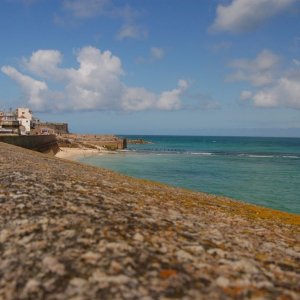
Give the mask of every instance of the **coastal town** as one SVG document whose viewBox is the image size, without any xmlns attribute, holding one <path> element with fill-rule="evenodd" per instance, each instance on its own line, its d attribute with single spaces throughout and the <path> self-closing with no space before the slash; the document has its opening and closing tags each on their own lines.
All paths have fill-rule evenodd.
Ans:
<svg viewBox="0 0 300 300">
<path fill-rule="evenodd" d="M 9 111 L 0 111 L 0 141 L 31 149 L 41 152 L 57 154 L 59 152 L 58 156 L 64 157 L 68 153 L 68 158 L 70 153 L 93 153 L 106 150 L 113 151 L 127 148 L 127 140 L 113 135 L 93 134 L 78 134 L 70 133 L 68 123 L 62 123 L 44 122 L 34 116 L 34 115 L 30 108 L 19 107 L 14 110 L 10 109 Z"/>
<path fill-rule="evenodd" d="M 38 135 L 61 134 L 68 134 L 69 132 L 67 123 L 57 123 L 41 122 L 39 118 L 34 117 L 32 111 L 28 108 L 17 108 L 14 110 L 4 111 L 0 111 L 0 135 L 4 134 L 29 135 Z"/>
</svg>

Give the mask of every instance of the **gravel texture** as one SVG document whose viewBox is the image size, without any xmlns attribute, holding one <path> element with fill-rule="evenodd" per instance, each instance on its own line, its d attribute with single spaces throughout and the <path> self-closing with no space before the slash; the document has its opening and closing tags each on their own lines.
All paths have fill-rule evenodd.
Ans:
<svg viewBox="0 0 300 300">
<path fill-rule="evenodd" d="M 258 207 L 220 197 L 193 192 L 143 180 L 134 179 L 113 172 L 47 156 L 0 142 L 0 299 L 140 299 L 144 300 L 157 299 L 272 299 L 288 300 L 300 298 L 300 216 Z"/>
</svg>

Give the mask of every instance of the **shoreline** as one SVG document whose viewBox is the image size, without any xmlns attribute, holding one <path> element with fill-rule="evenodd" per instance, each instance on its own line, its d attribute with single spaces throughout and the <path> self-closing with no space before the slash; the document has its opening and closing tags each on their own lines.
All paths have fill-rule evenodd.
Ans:
<svg viewBox="0 0 300 300">
<path fill-rule="evenodd" d="M 185 185 L 175 184 L 169 180 L 162 180 L 149 176 L 148 180 L 151 181 L 171 186 L 185 189 L 189 191 L 196 192 L 205 193 L 219 197 L 227 197 L 231 199 L 240 203 L 244 203 L 276 211 L 289 213 L 294 214 L 300 216 L 299 210 L 295 209 L 286 209 L 284 206 L 283 208 L 278 205 L 271 205 L 268 203 L 259 203 L 259 201 L 252 201 L 248 198 L 235 195 L 214 192 L 205 190 L 205 188 L 200 190 L 200 188 L 193 188 Z M 97 150 L 93 149 L 73 148 L 62 148 L 63 151 L 58 153 L 57 157 L 74 161 L 81 162 L 88 165 L 92 165 L 99 168 L 104 168 L 111 170 L 119 174 L 126 174 L 126 172 L 119 171 L 117 168 L 111 168 L 105 165 L 101 167 L 101 164 L 93 163 L 95 161 L 85 161 L 84 158 L 94 157 L 96 158 L 105 155 L 110 154 L 114 154 L 118 160 L 119 155 L 125 151 L 123 150 L 114 151 L 110 151 L 103 149 Z M 137 179 L 141 179 L 145 178 L 147 180 L 146 176 L 140 176 L 133 173 L 135 172 L 127 172 L 131 176 Z M 134 155 L 139 152 L 130 152 Z M 104 161 L 107 157 L 103 157 Z M 115 161 L 112 157 L 111 161 Z M 123 159 L 121 157 L 121 162 Z M 134 163 L 134 160 L 131 161 Z M 125 150 L 126 152 L 129 150 Z M 109 156 L 108 159 L 110 161 Z"/>
<path fill-rule="evenodd" d="M 143 182 L 146 184 L 148 183 L 153 184 L 159 186 L 182 190 L 188 193 L 195 193 L 204 194 L 215 199 L 218 199 L 228 201 L 227 205 L 234 207 L 233 211 L 238 211 L 242 215 L 246 215 L 250 216 L 250 218 L 257 217 L 265 219 L 276 219 L 277 217 L 282 220 L 290 220 L 294 216 L 299 220 L 295 224 L 300 226 L 300 215 L 296 213 L 290 212 L 269 207 L 253 203 L 248 202 L 245 200 L 239 199 L 235 199 L 228 196 L 217 195 L 205 192 L 177 186 L 154 180 L 149 179 L 145 179 L 138 177 L 127 175 L 111 169 L 84 163 L 80 162 L 80 158 L 95 156 L 95 157 L 104 155 L 109 154 L 119 154 L 119 151 L 111 151 L 103 149 L 77 148 L 60 147 L 61 151 L 60 151 L 54 156 L 59 159 L 64 159 L 68 161 L 78 163 L 83 165 L 101 170 L 105 170 L 114 173 L 118 176 L 124 177 Z M 242 213 L 243 208 L 247 210 L 247 214 Z M 292 220 L 292 224 L 294 224 Z"/>
<path fill-rule="evenodd" d="M 102 149 L 79 148 L 64 147 L 60 147 L 60 149 L 55 155 L 55 157 L 63 159 L 71 160 L 72 161 L 76 161 L 80 158 L 83 157 L 101 155 L 108 153 L 109 153 L 109 151 Z"/>
<path fill-rule="evenodd" d="M 77 162 L 82 158 L 86 157 L 107 155 L 108 154 L 118 154 L 118 152 L 123 150 L 118 150 L 110 151 L 112 150 L 107 150 L 104 148 L 100 147 L 97 149 L 86 148 L 68 147 L 60 147 L 60 150 L 53 156 L 60 159 L 64 159 Z"/>
</svg>

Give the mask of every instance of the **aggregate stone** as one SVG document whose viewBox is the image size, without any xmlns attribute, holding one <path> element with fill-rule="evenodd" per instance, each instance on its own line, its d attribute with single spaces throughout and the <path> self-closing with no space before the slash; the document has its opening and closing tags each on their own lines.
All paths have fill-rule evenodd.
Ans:
<svg viewBox="0 0 300 300">
<path fill-rule="evenodd" d="M 269 299 L 300 300 L 300 216 L 276 211 L 235 201 L 230 199 L 171 187 L 158 183 L 130 178 L 110 171 L 48 156 L 6 144 L 0 143 L 0 300 L 17 299 L 75 300 L 100 299 L 186 299 Z"/>
</svg>

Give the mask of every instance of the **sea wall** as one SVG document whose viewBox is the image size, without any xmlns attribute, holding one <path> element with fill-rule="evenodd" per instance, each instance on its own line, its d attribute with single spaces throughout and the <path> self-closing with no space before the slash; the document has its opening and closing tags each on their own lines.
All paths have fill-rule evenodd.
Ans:
<svg viewBox="0 0 300 300">
<path fill-rule="evenodd" d="M 89 142 L 97 146 L 104 147 L 111 150 L 120 150 L 125 149 L 127 148 L 127 144 L 126 139 L 119 139 L 117 140 L 108 140 L 104 141 L 90 140 Z"/>
<path fill-rule="evenodd" d="M 64 134 L 57 137 L 58 139 L 59 146 L 64 147 L 72 147 L 82 145 L 82 146 L 86 145 L 103 147 L 107 148 L 109 150 L 119 150 L 126 149 L 127 147 L 127 140 L 113 135 L 106 135 L 80 134 Z"/>
<path fill-rule="evenodd" d="M 29 136 L 7 135 L 3 135 L 1 136 L 0 137 L 0 142 L 6 143 L 25 148 L 44 153 L 55 154 L 59 151 L 59 147 L 55 135 L 37 135 Z"/>
<path fill-rule="evenodd" d="M 69 134 L 68 123 L 59 123 L 45 122 L 43 123 L 38 124 L 38 127 L 44 127 L 52 129 L 58 134 Z"/>
<path fill-rule="evenodd" d="M 131 178 L 106 170 L 56 158 L 4 143 L 0 144 L 0 299 L 59 299 L 183 299 L 187 300 L 272 299 L 299 300 L 299 240 L 300 216 L 267 209 L 216 196 L 193 192 L 148 181 Z"/>
</svg>

